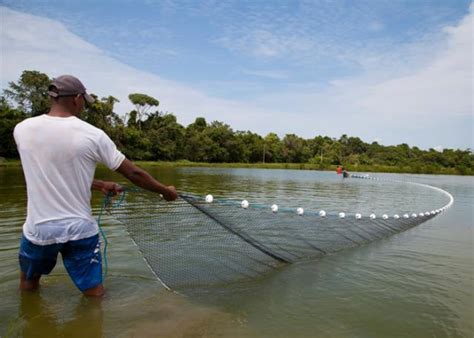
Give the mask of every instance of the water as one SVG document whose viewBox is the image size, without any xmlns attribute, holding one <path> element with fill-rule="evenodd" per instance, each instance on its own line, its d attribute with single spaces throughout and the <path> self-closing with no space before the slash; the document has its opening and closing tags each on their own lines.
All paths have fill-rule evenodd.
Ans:
<svg viewBox="0 0 474 338">
<path fill-rule="evenodd" d="M 0 336 L 49 337 L 59 336 L 76 337 L 178 337 L 183 336 L 202 337 L 290 337 L 471 337 L 473 333 L 473 221 L 474 179 L 469 177 L 414 175 L 383 175 L 379 176 L 430 184 L 449 191 L 456 198 L 453 207 L 446 212 L 421 225 L 389 238 L 322 258 L 293 264 L 251 281 L 201 291 L 195 297 L 185 297 L 165 290 L 153 277 L 121 224 L 109 218 L 105 219 L 109 243 L 109 274 L 106 281 L 107 295 L 102 301 L 85 299 L 74 287 L 60 262 L 51 275 L 43 278 L 41 291 L 22 294 L 18 291 L 18 244 L 25 213 L 25 186 L 20 168 L 0 168 L 0 295 L 2 302 L 0 309 Z M 446 196 L 430 190 L 401 184 L 385 184 L 355 180 L 341 180 L 332 173 L 309 171 L 193 168 L 147 168 L 160 180 L 172 183 L 184 191 L 240 199 L 295 208 L 301 206 L 308 210 L 387 213 L 431 210 L 447 204 Z M 100 169 L 97 174 L 99 178 L 122 180 L 119 176 Z M 97 214 L 102 197 L 94 193 L 93 205 Z"/>
</svg>

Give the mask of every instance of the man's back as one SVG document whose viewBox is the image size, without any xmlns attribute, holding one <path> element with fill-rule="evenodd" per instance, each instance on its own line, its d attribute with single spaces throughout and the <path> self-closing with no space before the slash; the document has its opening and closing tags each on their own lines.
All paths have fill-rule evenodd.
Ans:
<svg viewBox="0 0 474 338">
<path fill-rule="evenodd" d="M 16 126 L 14 134 L 20 155 L 27 185 L 28 197 L 28 210 L 24 230 L 25 237 L 34 242 L 45 244 L 49 240 L 37 232 L 41 224 L 67 220 L 74 222 L 81 221 L 86 221 L 95 225 L 88 231 L 82 226 L 78 233 L 63 234 L 63 240 L 78 239 L 88 235 L 96 229 L 95 221 L 92 217 L 90 205 L 91 189 L 96 164 L 102 162 L 113 170 L 117 169 L 125 157 L 118 151 L 113 143 L 104 132 L 73 116 L 67 117 L 57 117 L 46 115 L 42 115 L 24 121 Z"/>
<path fill-rule="evenodd" d="M 135 184 L 145 189 L 159 193 L 168 201 L 175 200 L 178 196 L 174 186 L 165 186 L 144 170 L 139 168 L 126 158 L 104 132 L 77 118 L 81 113 L 87 101 L 90 105 L 95 99 L 87 93 L 85 87 L 80 80 L 71 75 L 63 75 L 53 79 L 47 93 L 51 98 L 51 108 L 48 114 L 25 120 L 16 126 L 14 135 L 20 155 L 27 185 L 28 199 L 27 219 L 23 227 L 19 253 L 21 290 L 34 290 L 38 289 L 41 276 L 49 274 L 56 264 L 58 254 L 61 253 L 64 265 L 75 285 L 87 296 L 103 296 L 102 275 L 100 245 L 97 222 L 92 218 L 90 205 L 91 189 L 99 190 L 106 194 L 115 194 L 123 190 L 117 183 L 93 179 L 96 163 L 102 163 L 112 170 L 116 170 Z"/>
</svg>

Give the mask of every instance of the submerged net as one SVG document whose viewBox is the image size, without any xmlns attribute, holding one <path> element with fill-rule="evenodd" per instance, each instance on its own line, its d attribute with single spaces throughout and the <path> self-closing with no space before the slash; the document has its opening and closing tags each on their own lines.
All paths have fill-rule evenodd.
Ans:
<svg viewBox="0 0 474 338">
<path fill-rule="evenodd" d="M 111 204 L 109 210 L 116 219 L 123 223 L 155 276 L 168 288 L 177 290 L 192 287 L 225 284 L 254 278 L 281 266 L 298 260 L 319 257 L 395 234 L 417 225 L 434 217 L 453 203 L 452 195 L 438 188 L 420 185 L 445 195 L 449 202 L 441 208 L 427 211 L 391 215 L 327 213 L 323 211 L 306 211 L 281 208 L 275 213 L 269 206 L 252 204 L 244 209 L 239 202 L 223 199 L 216 199 L 211 203 L 198 195 L 182 194 L 176 201 L 166 202 L 156 194 L 140 190 L 127 190 L 118 202 Z M 368 176 L 352 176 L 362 180 Z"/>
</svg>

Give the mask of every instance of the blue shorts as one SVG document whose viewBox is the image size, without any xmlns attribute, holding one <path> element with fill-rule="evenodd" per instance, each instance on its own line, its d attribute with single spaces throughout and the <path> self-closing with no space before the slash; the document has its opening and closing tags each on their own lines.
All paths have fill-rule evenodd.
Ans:
<svg viewBox="0 0 474 338">
<path fill-rule="evenodd" d="M 39 245 L 33 244 L 22 235 L 19 254 L 19 259 L 21 271 L 25 273 L 27 281 L 39 277 L 44 274 L 49 274 L 53 269 L 56 264 L 58 253 L 61 253 L 64 265 L 68 273 L 76 286 L 82 291 L 95 287 L 102 283 L 102 262 L 100 248 L 99 236 L 95 235 L 87 238 L 68 242 L 48 245 Z"/>
</svg>

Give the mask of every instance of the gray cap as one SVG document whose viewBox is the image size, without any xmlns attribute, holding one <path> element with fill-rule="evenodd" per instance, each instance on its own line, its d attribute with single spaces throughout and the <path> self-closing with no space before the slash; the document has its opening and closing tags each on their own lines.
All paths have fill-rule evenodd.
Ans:
<svg viewBox="0 0 474 338">
<path fill-rule="evenodd" d="M 62 75 L 53 79 L 53 80 L 48 88 L 48 94 L 53 97 L 69 96 L 73 96 L 83 94 L 84 98 L 88 103 L 94 103 L 94 98 L 87 94 L 86 89 L 79 79 L 71 75 Z"/>
</svg>

